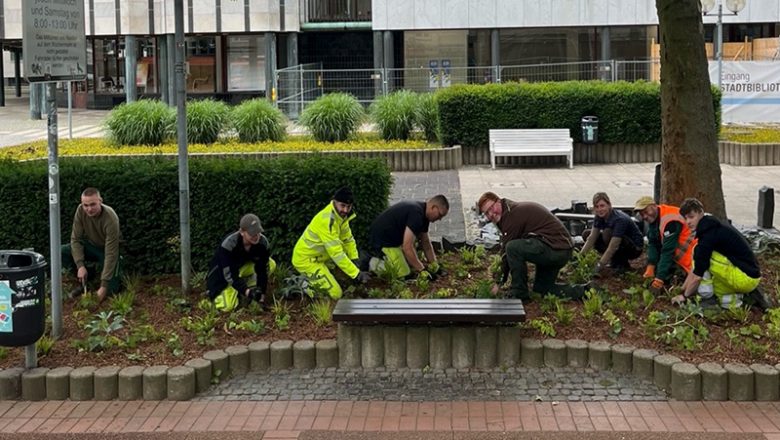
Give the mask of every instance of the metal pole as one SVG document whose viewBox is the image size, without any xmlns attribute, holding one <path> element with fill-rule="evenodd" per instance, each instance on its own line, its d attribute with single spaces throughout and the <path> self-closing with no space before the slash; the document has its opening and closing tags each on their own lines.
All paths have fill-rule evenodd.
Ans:
<svg viewBox="0 0 780 440">
<path fill-rule="evenodd" d="M 18 50 L 13 51 L 14 55 L 14 67 L 15 89 L 15 95 L 17 98 L 22 96 L 21 89 L 21 52 L 22 51 Z"/>
<path fill-rule="evenodd" d="M 72 85 L 71 81 L 67 81 L 68 107 L 68 111 L 67 115 L 68 121 L 68 131 L 69 139 L 72 140 Z"/>
<path fill-rule="evenodd" d="M 5 87 L 4 66 L 4 54 L 3 43 L 0 39 L 0 107 L 5 107 Z"/>
<path fill-rule="evenodd" d="M 178 158 L 180 223 L 181 259 L 181 272 L 182 292 L 188 294 L 191 290 L 190 280 L 191 276 L 190 212 L 190 198 L 188 160 L 188 151 L 186 127 L 186 111 L 185 102 L 186 98 L 185 81 L 184 45 L 183 0 L 174 0 L 175 14 L 175 67 L 176 89 L 177 124 Z"/>
<path fill-rule="evenodd" d="M 38 367 L 37 360 L 37 355 L 36 344 L 34 343 L 29 345 L 25 346 L 25 369 L 32 369 Z"/>
<path fill-rule="evenodd" d="M 717 80 L 718 88 L 722 90 L 722 47 L 723 39 L 722 34 L 723 30 L 722 25 L 722 1 L 719 0 L 718 3 L 717 26 L 717 32 L 718 36 L 717 41 L 717 50 L 716 54 L 717 58 Z"/>
<path fill-rule="evenodd" d="M 61 244 L 60 229 L 60 194 L 58 152 L 58 127 L 56 97 L 56 83 L 49 82 L 46 89 L 47 109 L 48 119 L 47 123 L 48 141 L 49 208 L 50 220 L 50 240 L 51 284 L 52 337 L 57 340 L 62 334 L 62 312 L 61 255 L 60 248 Z"/>
</svg>

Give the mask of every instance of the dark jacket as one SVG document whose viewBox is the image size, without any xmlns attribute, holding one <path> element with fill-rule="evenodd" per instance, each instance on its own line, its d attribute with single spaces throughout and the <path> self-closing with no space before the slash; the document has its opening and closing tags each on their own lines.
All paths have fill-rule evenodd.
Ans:
<svg viewBox="0 0 780 440">
<path fill-rule="evenodd" d="M 214 256 L 209 265 L 209 271 L 207 277 L 207 287 L 209 296 L 212 300 L 217 296 L 228 286 L 232 286 L 242 295 L 248 287 L 246 280 L 239 277 L 240 268 L 247 263 L 253 263 L 257 281 L 257 287 L 262 295 L 267 291 L 268 277 L 268 264 L 270 256 L 268 240 L 263 235 L 257 244 L 251 246 L 248 251 L 244 247 L 244 243 L 240 232 L 236 231 L 225 237 L 216 251 Z"/>
<path fill-rule="evenodd" d="M 733 264 L 751 278 L 759 278 L 761 274 L 757 260 L 747 241 L 733 226 L 723 223 L 713 216 L 705 215 L 698 223 L 695 233 L 698 243 L 693 253 L 694 265 L 693 273 L 700 277 L 709 269 L 712 253 L 717 252 L 723 255 Z"/>
</svg>

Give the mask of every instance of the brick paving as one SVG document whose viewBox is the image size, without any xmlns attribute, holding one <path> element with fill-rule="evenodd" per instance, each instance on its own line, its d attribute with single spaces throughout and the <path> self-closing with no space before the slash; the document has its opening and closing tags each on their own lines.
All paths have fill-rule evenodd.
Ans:
<svg viewBox="0 0 780 440">
<path fill-rule="evenodd" d="M 517 368 L 485 370 L 459 370 L 453 369 L 429 371 L 405 369 L 396 370 L 383 368 L 358 370 L 340 369 L 317 369 L 309 371 L 284 370 L 249 374 L 227 380 L 198 397 L 204 400 L 253 400 L 257 401 L 292 400 L 375 400 L 398 401 L 483 401 L 621 401 L 666 400 L 666 395 L 652 383 L 632 376 L 584 368 Z"/>
<path fill-rule="evenodd" d="M 435 171 L 422 173 L 418 172 L 393 172 L 394 182 L 390 197 L 389 204 L 393 204 L 402 200 L 410 200 L 423 201 L 438 194 L 446 195 L 450 204 L 449 214 L 441 220 L 430 225 L 429 234 L 432 240 L 440 240 L 442 236 L 446 236 L 450 241 L 464 241 L 466 236 L 464 214 L 461 198 L 460 178 L 456 169 L 446 171 Z"/>
</svg>

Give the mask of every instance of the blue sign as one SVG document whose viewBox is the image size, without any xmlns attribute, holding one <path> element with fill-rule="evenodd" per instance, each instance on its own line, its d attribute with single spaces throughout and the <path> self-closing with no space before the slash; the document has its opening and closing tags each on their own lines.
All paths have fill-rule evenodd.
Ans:
<svg viewBox="0 0 780 440">
<path fill-rule="evenodd" d="M 13 331 L 13 324 L 12 317 L 13 313 L 12 300 L 13 291 L 10 287 L 8 281 L 0 281 L 0 332 L 9 333 Z"/>
</svg>

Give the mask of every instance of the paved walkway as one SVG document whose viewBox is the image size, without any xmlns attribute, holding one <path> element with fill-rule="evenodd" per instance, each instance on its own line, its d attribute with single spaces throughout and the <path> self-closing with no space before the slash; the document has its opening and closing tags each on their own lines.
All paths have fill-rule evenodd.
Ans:
<svg viewBox="0 0 780 440">
<path fill-rule="evenodd" d="M 41 120 L 30 120 L 29 99 L 26 95 L 21 98 L 6 94 L 6 107 L 0 107 L 0 147 L 16 145 L 37 140 L 43 140 L 47 138 L 47 116 L 44 110 Z M 100 137 L 104 135 L 103 122 L 109 111 L 97 110 L 72 109 L 72 137 Z M 58 108 L 58 129 L 59 139 L 67 139 L 70 134 L 66 108 Z"/>
</svg>

